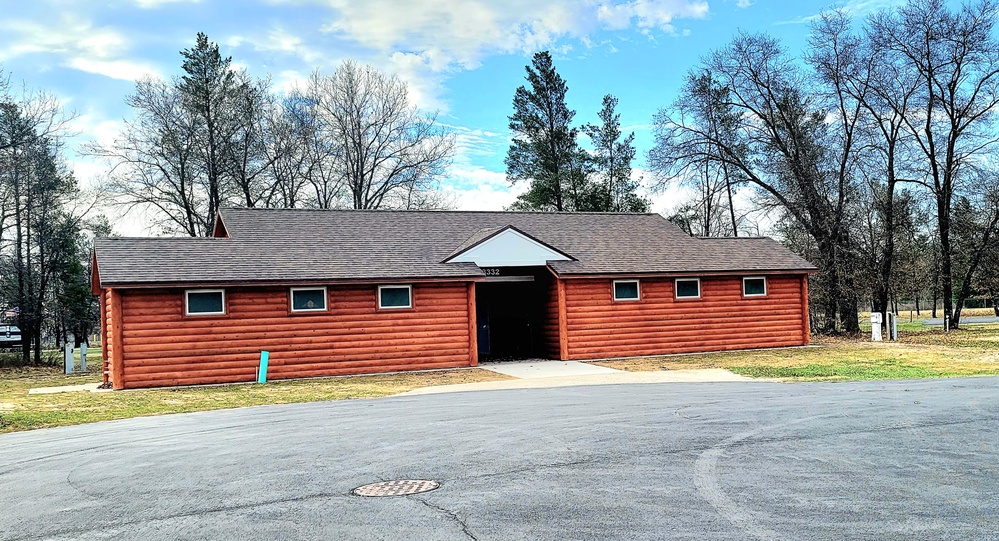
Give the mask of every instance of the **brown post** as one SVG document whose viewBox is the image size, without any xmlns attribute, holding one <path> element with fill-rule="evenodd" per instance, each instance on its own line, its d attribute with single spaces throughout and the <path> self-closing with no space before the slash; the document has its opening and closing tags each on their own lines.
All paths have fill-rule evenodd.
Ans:
<svg viewBox="0 0 999 541">
<path fill-rule="evenodd" d="M 559 341 L 560 351 L 560 360 L 569 360 L 568 348 L 567 325 L 566 297 L 565 284 L 564 280 L 557 278 L 558 310 Z"/>
<path fill-rule="evenodd" d="M 107 291 L 102 289 L 99 296 L 101 357 L 102 361 L 102 380 L 105 384 L 109 382 L 108 365 L 109 367 L 108 356 L 107 310 Z"/>
<path fill-rule="evenodd" d="M 808 275 L 806 274 L 801 277 L 801 300 L 803 323 L 803 345 L 808 345 L 810 342 L 810 325 L 808 305 Z"/>
<path fill-rule="evenodd" d="M 469 366 L 478 366 L 477 335 L 477 321 L 475 291 L 476 286 L 474 282 L 469 282 L 467 289 L 468 318 L 469 334 Z"/>
<path fill-rule="evenodd" d="M 114 289 L 110 289 L 111 311 L 111 343 L 112 365 L 112 385 L 115 390 L 124 389 L 124 353 L 122 344 L 123 340 L 122 315 L 122 306 L 121 293 Z"/>
</svg>

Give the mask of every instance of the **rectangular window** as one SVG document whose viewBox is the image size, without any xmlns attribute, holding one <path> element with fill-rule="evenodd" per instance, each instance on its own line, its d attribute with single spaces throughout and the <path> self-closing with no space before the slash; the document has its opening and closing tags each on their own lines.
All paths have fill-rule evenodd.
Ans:
<svg viewBox="0 0 999 541">
<path fill-rule="evenodd" d="M 324 286 L 323 288 L 291 288 L 291 312 L 314 312 L 327 310 L 327 291 Z"/>
<path fill-rule="evenodd" d="M 224 290 L 218 290 L 191 290 L 185 291 L 185 310 L 186 315 L 225 315 L 225 297 Z"/>
<path fill-rule="evenodd" d="M 766 279 L 763 277 L 747 277 L 743 279 L 743 295 L 748 297 L 751 296 L 766 296 L 767 292 Z"/>
<path fill-rule="evenodd" d="M 676 298 L 700 298 L 700 283 L 699 279 L 695 278 L 693 279 L 675 279 L 675 294 Z"/>
<path fill-rule="evenodd" d="M 412 287 L 408 285 L 398 286 L 378 286 L 378 308 L 383 309 L 412 308 Z"/>
<path fill-rule="evenodd" d="M 640 300 L 639 280 L 619 280 L 613 282 L 614 301 L 629 301 Z"/>
</svg>

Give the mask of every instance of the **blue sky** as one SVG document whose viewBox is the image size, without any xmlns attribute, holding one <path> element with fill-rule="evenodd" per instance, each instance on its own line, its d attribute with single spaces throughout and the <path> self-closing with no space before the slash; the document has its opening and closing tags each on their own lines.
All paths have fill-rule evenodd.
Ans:
<svg viewBox="0 0 999 541">
<path fill-rule="evenodd" d="M 464 210 L 499 209 L 513 201 L 518 190 L 505 183 L 503 161 L 509 139 L 507 121 L 515 88 L 523 83 L 524 66 L 536 50 L 553 50 L 557 69 L 569 84 L 568 100 L 580 123 L 595 121 L 603 94 L 617 95 L 623 124 L 636 132 L 639 155 L 636 174 L 640 176 L 651 141 L 649 126 L 653 113 L 673 100 L 686 72 L 705 54 L 727 43 L 737 31 L 771 33 L 797 53 L 806 45 L 811 17 L 832 5 L 827 1 L 737 0 L 267 0 L 235 2 L 204 0 L 117 0 L 97 2 L 62 0 L 0 0 L 0 68 L 15 81 L 55 94 L 79 115 L 73 127 L 79 134 L 68 145 L 77 176 L 86 183 L 99 181 L 101 167 L 73 154 L 77 142 L 96 139 L 110 142 L 131 113 L 123 101 L 137 78 L 148 75 L 169 78 L 180 72 L 180 50 L 191 46 L 198 31 L 206 32 L 234 62 L 257 76 L 271 75 L 276 90 L 292 88 L 316 69 L 329 73 L 343 59 L 351 58 L 400 75 L 409 84 L 412 97 L 421 108 L 441 110 L 441 119 L 459 134 L 458 152 L 446 183 Z M 838 4 L 861 16 L 896 0 L 851 0 Z M 654 196 L 655 211 L 668 211 L 679 195 L 673 191 Z"/>
</svg>

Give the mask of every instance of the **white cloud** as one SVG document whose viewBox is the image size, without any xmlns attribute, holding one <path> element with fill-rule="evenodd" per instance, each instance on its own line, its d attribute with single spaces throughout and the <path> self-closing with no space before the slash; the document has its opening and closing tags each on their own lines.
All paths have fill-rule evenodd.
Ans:
<svg viewBox="0 0 999 541">
<path fill-rule="evenodd" d="M 528 185 L 523 183 L 512 186 L 507 182 L 505 174 L 487 170 L 481 167 L 473 166 L 466 168 L 453 168 L 450 172 L 451 182 L 445 185 L 444 190 L 455 198 L 459 210 L 478 210 L 483 211 L 502 210 L 515 202 L 518 196 L 527 190 Z"/>
<path fill-rule="evenodd" d="M 0 46 L 0 60 L 11 59 L 27 55 L 42 54 L 55 55 L 63 66 L 116 79 L 134 80 L 145 75 L 156 75 L 157 71 L 151 64 L 124 58 L 130 46 L 129 40 L 119 31 L 110 27 L 94 27 L 89 21 L 64 12 L 59 19 L 51 23 L 41 24 L 27 20 L 10 19 L 0 22 L 0 30 L 12 36 L 6 47 Z"/>
<path fill-rule="evenodd" d="M 101 75 L 114 79 L 129 81 L 135 81 L 147 76 L 158 76 L 158 71 L 152 66 L 148 64 L 126 60 L 113 60 L 107 61 L 90 59 L 83 57 L 69 59 L 66 65 L 80 71 Z"/>
<path fill-rule="evenodd" d="M 706 0 L 633 0 L 624 2 L 606 3 L 596 0 L 558 0 L 554 1 L 520 0 L 489 1 L 479 0 L 423 0 L 400 3 L 393 0 L 326 0 L 335 12 L 334 20 L 326 25 L 324 29 L 374 50 L 389 51 L 405 51 L 421 55 L 433 53 L 428 62 L 435 71 L 454 65 L 468 69 L 476 67 L 486 55 L 500 53 L 528 53 L 552 46 L 559 38 L 568 37 L 582 39 L 598 28 L 621 29 L 636 24 L 642 28 L 672 31 L 671 21 L 677 18 L 704 18 L 709 11 Z"/>
<path fill-rule="evenodd" d="M 737 0 L 736 4 L 738 8 L 747 8 L 753 5 L 753 2 L 750 0 Z"/>
<path fill-rule="evenodd" d="M 153 9 L 158 8 L 164 5 L 176 3 L 200 3 L 202 0 L 135 0 L 135 4 L 139 7 L 145 9 Z"/>
<path fill-rule="evenodd" d="M 708 15 L 709 7 L 707 1 L 703 0 L 633 0 L 633 1 L 607 5 L 601 5 L 597 13 L 598 19 L 608 27 L 614 29 L 621 29 L 628 28 L 634 22 L 639 28 L 648 29 L 656 28 L 666 32 L 672 33 L 674 29 L 671 23 L 676 18 L 703 18 Z"/>
<path fill-rule="evenodd" d="M 447 74 L 456 70 L 477 68 L 486 57 L 498 54 L 529 54 L 546 48 L 567 53 L 573 45 L 560 40 L 579 39 L 585 45 L 590 44 L 590 34 L 599 29 L 623 29 L 635 24 L 646 33 L 656 30 L 674 33 L 672 22 L 679 18 L 702 18 L 708 15 L 707 0 L 415 0 L 404 2 L 393 0 L 314 0 L 330 7 L 329 20 L 321 27 L 328 37 L 340 42 L 352 57 L 398 75 L 409 84 L 413 100 L 421 108 L 446 110 L 446 104 L 441 97 Z M 293 39 L 282 40 L 272 34 L 273 48 L 285 48 L 314 65 L 322 61 Z"/>
<path fill-rule="evenodd" d="M 300 34 L 288 30 L 282 26 L 275 26 L 262 36 L 251 37 L 247 36 L 232 36 L 224 42 L 233 47 L 239 46 L 244 42 L 251 44 L 255 50 L 265 52 L 274 52 L 292 55 L 299 58 L 305 62 L 313 65 L 330 60 L 329 54 L 308 46 Z"/>
<path fill-rule="evenodd" d="M 904 3 L 907 0 L 850 0 L 840 5 L 836 6 L 855 18 L 860 18 L 886 8 Z M 820 19 L 822 14 L 822 11 L 806 16 L 801 16 L 786 20 L 774 22 L 773 25 L 804 24 L 809 24 Z"/>
</svg>

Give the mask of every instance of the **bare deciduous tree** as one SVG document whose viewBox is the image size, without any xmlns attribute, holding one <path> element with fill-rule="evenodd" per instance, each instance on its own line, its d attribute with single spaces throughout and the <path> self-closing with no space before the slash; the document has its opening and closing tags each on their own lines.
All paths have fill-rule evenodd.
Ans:
<svg viewBox="0 0 999 541">
<path fill-rule="evenodd" d="M 954 327 L 959 324 L 960 311 L 954 308 L 953 248 L 951 238 L 951 218 L 955 197 L 962 189 L 962 171 L 972 165 L 977 156 L 999 141 L 995 123 L 995 114 L 999 105 L 999 42 L 994 33 L 997 9 L 993 0 L 984 0 L 962 6 L 953 12 L 944 0 L 913 0 L 900 8 L 883 11 L 871 19 L 869 35 L 876 45 L 878 52 L 915 79 L 918 90 L 911 100 L 911 105 L 902 119 L 906 130 L 922 153 L 927 174 L 924 184 L 934 196 L 940 248 L 940 273 L 945 317 L 951 317 Z"/>
<path fill-rule="evenodd" d="M 856 263 L 850 240 L 849 201 L 856 188 L 851 172 L 854 167 L 852 134 L 859 119 L 855 102 L 833 110 L 833 123 L 827 123 L 829 115 L 821 96 L 815 94 L 806 75 L 774 38 L 744 34 L 706 59 L 704 65 L 688 77 L 688 84 L 672 109 L 661 111 L 655 118 L 656 144 L 649 156 L 650 166 L 661 181 L 678 178 L 708 160 L 724 163 L 734 173 L 757 188 L 760 196 L 793 218 L 815 241 L 821 270 L 820 277 L 827 292 L 823 324 L 826 331 L 836 330 L 838 320 L 849 333 L 858 331 L 857 311 L 859 300 L 851 280 Z M 706 120 L 710 110 L 723 110 L 732 124 L 723 130 Z M 710 84 L 702 84 L 705 74 Z"/>
<path fill-rule="evenodd" d="M 340 176 L 349 193 L 352 207 L 356 209 L 373 209 L 400 205 L 392 199 L 404 193 L 432 190 L 436 180 L 444 174 L 454 150 L 454 137 L 437 122 L 435 114 L 423 115 L 410 103 L 406 84 L 396 76 L 386 75 L 369 66 L 346 60 L 329 76 L 314 72 L 303 95 L 314 105 L 318 142 L 333 144 L 331 149 L 321 148 L 318 154 L 329 154 L 333 159 L 326 173 L 334 173 Z"/>
</svg>

